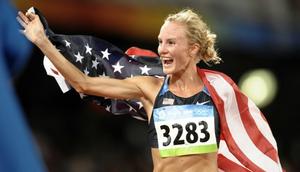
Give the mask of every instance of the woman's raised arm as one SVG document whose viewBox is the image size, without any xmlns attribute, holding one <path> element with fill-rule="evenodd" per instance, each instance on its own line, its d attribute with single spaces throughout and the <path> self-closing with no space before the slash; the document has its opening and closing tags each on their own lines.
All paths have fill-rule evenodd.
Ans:
<svg viewBox="0 0 300 172">
<path fill-rule="evenodd" d="M 43 52 L 50 60 L 59 71 L 77 92 L 92 95 L 121 99 L 133 99 L 135 98 L 140 99 L 145 96 L 145 95 L 139 85 L 141 83 L 146 83 L 141 80 L 147 80 L 146 77 L 140 77 L 130 78 L 122 80 L 105 77 L 90 77 L 84 74 L 65 58 L 55 47 L 50 41 L 45 34 L 43 26 L 40 20 L 38 15 L 32 13 L 28 13 L 25 15 L 21 12 L 19 12 L 17 19 L 24 29 L 23 34 Z"/>
</svg>

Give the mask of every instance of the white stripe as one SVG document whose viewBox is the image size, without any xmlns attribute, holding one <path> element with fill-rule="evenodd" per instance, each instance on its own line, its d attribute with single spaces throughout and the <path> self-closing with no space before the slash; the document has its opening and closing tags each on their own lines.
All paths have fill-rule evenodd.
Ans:
<svg viewBox="0 0 300 172">
<path fill-rule="evenodd" d="M 264 136 L 272 145 L 276 150 L 278 150 L 276 141 L 268 124 L 263 117 L 262 117 L 260 112 L 256 105 L 254 104 L 252 100 L 248 98 L 248 104 L 250 113 L 253 118 L 254 119 L 256 124 L 258 128 Z M 283 171 L 282 170 L 281 164 L 278 158 L 278 165 L 279 171 Z"/>
<path fill-rule="evenodd" d="M 270 128 L 267 122 L 263 119 L 259 110 L 255 105 L 252 100 L 248 99 L 248 103 L 249 109 L 251 115 L 255 121 L 256 124 L 258 128 L 267 140 L 271 143 L 273 147 L 277 150 L 277 145 Z"/>
<path fill-rule="evenodd" d="M 218 153 L 223 155 L 224 156 L 228 159 L 241 166 L 247 169 L 244 165 L 240 163 L 240 162 L 229 150 L 225 141 L 224 140 L 220 140 Z"/>
<path fill-rule="evenodd" d="M 210 74 L 206 74 L 207 78 L 210 83 L 214 88 L 224 103 L 225 116 L 230 133 L 240 149 L 252 162 L 265 171 L 269 172 L 273 172 L 280 171 L 278 168 L 278 164 L 264 154 L 257 148 L 248 135 L 243 125 L 242 119 L 241 119 L 234 91 L 230 84 L 221 76 L 216 74 L 208 73 Z"/>
</svg>

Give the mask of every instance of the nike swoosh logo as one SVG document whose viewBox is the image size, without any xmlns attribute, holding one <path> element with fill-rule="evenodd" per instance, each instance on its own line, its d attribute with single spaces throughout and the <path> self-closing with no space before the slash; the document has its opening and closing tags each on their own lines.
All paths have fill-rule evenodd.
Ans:
<svg viewBox="0 0 300 172">
<path fill-rule="evenodd" d="M 209 103 L 211 101 L 207 101 L 203 102 L 200 103 L 198 102 L 197 101 L 196 105 L 203 105 Z"/>
</svg>

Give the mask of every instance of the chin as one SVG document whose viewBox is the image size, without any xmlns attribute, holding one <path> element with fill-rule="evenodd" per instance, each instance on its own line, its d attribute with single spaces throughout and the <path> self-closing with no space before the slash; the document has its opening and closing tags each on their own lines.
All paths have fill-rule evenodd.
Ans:
<svg viewBox="0 0 300 172">
<path fill-rule="evenodd" d="M 168 75 L 175 73 L 173 72 L 175 71 L 171 68 L 167 68 L 163 67 L 163 72 Z"/>
</svg>

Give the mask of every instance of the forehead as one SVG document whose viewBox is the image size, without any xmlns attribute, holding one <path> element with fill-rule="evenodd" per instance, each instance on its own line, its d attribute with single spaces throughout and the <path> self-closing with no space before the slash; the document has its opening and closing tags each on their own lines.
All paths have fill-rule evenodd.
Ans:
<svg viewBox="0 0 300 172">
<path fill-rule="evenodd" d="M 158 39 L 178 39 L 185 38 L 186 36 L 185 30 L 186 30 L 185 26 L 183 24 L 176 22 L 172 22 L 166 21 L 162 26 L 160 30 L 160 32 L 158 36 Z"/>
</svg>

